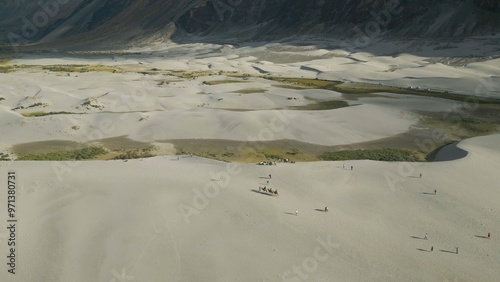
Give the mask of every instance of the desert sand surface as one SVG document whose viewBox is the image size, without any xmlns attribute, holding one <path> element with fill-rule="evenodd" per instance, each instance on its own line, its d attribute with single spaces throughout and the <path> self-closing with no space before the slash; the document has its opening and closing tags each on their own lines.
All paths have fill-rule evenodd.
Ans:
<svg viewBox="0 0 500 282">
<path fill-rule="evenodd" d="M 4 64 L 15 69 L 0 74 L 0 152 L 15 160 L 14 146 L 24 144 L 123 142 L 122 136 L 138 144 L 154 144 L 161 153 L 151 158 L 98 161 L 0 161 L 0 181 L 7 184 L 8 172 L 16 171 L 16 276 L 7 273 L 7 244 L 12 232 L 3 226 L 0 230 L 0 281 L 72 281 L 454 281 L 497 281 L 500 274 L 499 207 L 500 133 L 463 140 L 456 145 L 467 154 L 455 153 L 451 147 L 445 154 L 452 160 L 436 162 L 324 161 L 288 163 L 266 166 L 253 163 L 230 163 L 189 155 L 180 155 L 168 140 L 220 139 L 242 142 L 291 140 L 315 145 L 330 146 L 375 142 L 417 130 L 429 131 L 436 144 L 443 142 L 441 133 L 424 122 L 424 112 L 439 116 L 477 117 L 479 111 L 473 97 L 500 98 L 499 50 L 494 43 L 475 44 L 473 39 L 452 46 L 420 45 L 418 52 L 408 52 L 415 42 L 379 42 L 365 48 L 347 48 L 339 42 L 316 41 L 301 45 L 271 44 L 224 45 L 210 44 L 171 44 L 119 52 L 46 52 L 42 54 L 20 54 Z M 358 87 L 380 87 L 380 91 L 354 96 L 330 90 L 299 87 L 268 78 L 272 77 L 338 81 Z M 306 107 L 322 101 L 346 102 L 346 107 L 313 111 Z M 488 109 L 489 133 L 499 132 L 497 104 Z M 382 88 L 429 90 L 430 96 L 387 92 Z M 470 101 L 444 99 L 435 93 L 448 92 L 472 97 Z M 7 188 L 0 190 L 1 218 L 7 218 Z M 277 189 L 279 196 L 258 191 L 263 187 Z M 462 123 L 449 129 L 459 135 Z M 76 71 L 77 65 L 83 65 L 87 71 Z"/>
<path fill-rule="evenodd" d="M 188 156 L 122 161 L 91 161 L 72 163 L 28 162 L 0 163 L 3 179 L 8 171 L 15 170 L 19 178 L 18 198 L 18 269 L 14 281 L 375 281 L 496 281 L 500 274 L 497 265 L 500 260 L 498 234 L 500 197 L 498 173 L 500 166 L 500 134 L 463 141 L 457 146 L 469 153 L 465 158 L 452 161 L 422 164 L 363 161 L 280 164 L 273 166 L 259 166 L 252 164 L 229 164 Z M 271 196 L 258 192 L 259 185 L 278 189 L 280 196 Z M 5 264 L 1 264 L 2 277 L 6 277 Z M 9 236 L 2 230 L 2 243 Z M 482 238 L 489 232 L 493 235 L 491 239 Z"/>
</svg>

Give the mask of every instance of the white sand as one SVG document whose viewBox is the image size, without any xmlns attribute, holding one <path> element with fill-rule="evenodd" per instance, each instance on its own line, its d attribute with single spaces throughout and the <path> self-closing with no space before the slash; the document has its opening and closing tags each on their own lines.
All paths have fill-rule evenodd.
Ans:
<svg viewBox="0 0 500 282">
<path fill-rule="evenodd" d="M 19 173 L 17 275 L 7 274 L 5 246 L 8 235 L 4 225 L 0 230 L 0 281 L 104 281 L 497 281 L 500 274 L 499 212 L 500 134 L 463 141 L 459 147 L 470 152 L 466 158 L 448 162 L 413 164 L 364 161 L 281 164 L 271 167 L 248 164 L 229 169 L 224 163 L 193 157 L 157 157 L 145 160 L 70 162 L 0 162 L 0 179 L 4 184 L 8 170 L 14 169 Z M 212 138 L 244 141 L 290 139 L 324 145 L 337 145 L 376 140 L 406 132 L 420 120 L 415 111 L 451 111 L 457 103 L 434 98 L 382 93 L 350 102 L 352 107 L 326 111 L 276 110 L 286 107 L 307 105 L 315 99 L 342 99 L 341 93 L 319 90 L 295 90 L 276 87 L 277 82 L 254 78 L 238 83 L 207 85 L 203 81 L 235 79 L 221 76 L 187 79 L 158 75 L 95 73 L 54 73 L 37 69 L 26 69 L 0 76 L 0 141 L 0 152 L 8 152 L 15 144 L 51 140 L 68 140 L 83 142 L 126 135 L 135 140 L 151 142 L 181 138 Z M 498 53 L 492 44 L 477 45 L 468 40 L 449 49 L 436 50 L 436 45 L 421 45 L 416 53 L 406 54 L 414 42 L 382 43 L 359 50 L 322 49 L 310 46 L 284 46 L 279 44 L 240 46 L 199 44 L 158 46 L 136 51 L 142 54 L 95 54 L 91 56 L 24 56 L 11 62 L 18 65 L 89 64 L 117 65 L 126 68 L 156 68 L 186 70 L 219 70 L 353 81 L 454 91 L 466 94 L 500 97 Z M 51 112 L 68 111 L 76 114 L 27 118 L 20 114 L 38 111 Z M 280 197 L 267 196 L 256 192 L 260 184 L 279 189 Z M 5 218 L 6 188 L 0 190 L 1 218 Z M 173 152 L 172 145 L 162 143 L 158 150 L 167 154 Z M 468 56 L 482 54 L 484 58 L 465 60 Z M 236 92 L 253 89 L 256 93 L 242 94 Z M 273 175 L 269 186 L 263 176 Z M 329 206 L 328 214 L 317 210 Z M 325 42 L 330 47 L 343 42 Z M 493 239 L 482 239 L 490 231 Z M 454 255 L 455 247 L 460 247 L 460 253 Z M 429 240 L 420 240 L 428 232 Z M 447 60 L 451 55 L 462 58 Z"/>
<path fill-rule="evenodd" d="M 70 173 L 55 173 L 54 164 L 39 162 L 1 163 L 0 172 L 4 179 L 7 170 L 15 169 L 19 175 L 18 202 L 18 267 L 16 276 L 7 275 L 4 262 L 0 268 L 1 281 L 296 281 L 301 272 L 313 281 L 495 281 L 500 273 L 497 266 L 500 259 L 498 248 L 500 193 L 498 189 L 498 172 L 500 168 L 500 135 L 465 140 L 459 147 L 470 152 L 466 158 L 449 162 L 421 164 L 384 163 L 368 161 L 346 162 L 347 166 L 354 165 L 354 171 L 342 169 L 342 162 L 327 162 L 284 164 L 270 167 L 248 164 L 229 169 L 224 164 L 194 157 L 179 159 L 164 157 L 140 160 L 79 163 Z M 398 167 L 409 166 L 415 170 L 391 188 L 384 176 L 387 172 L 398 176 Z M 272 177 L 270 186 L 279 190 L 280 197 L 272 197 L 254 192 L 270 172 Z M 329 254 L 318 240 L 329 241 L 332 246 Z M 208 198 L 199 194 L 209 184 Z M 328 213 L 315 211 L 326 206 L 330 207 Z M 488 233 L 492 232 L 492 239 L 478 238 Z M 438 189 L 437 195 L 421 194 Z M 423 237 L 427 233 L 428 241 L 411 237 Z M 5 199 L 5 189 L 1 190 L 0 198 Z M 459 255 L 452 253 L 458 245 Z M 421 171 L 424 177 L 414 179 Z M 188 205 L 193 213 L 187 216 Z M 432 246 L 435 252 L 427 252 Z"/>
<path fill-rule="evenodd" d="M 387 107 L 383 105 L 366 105 L 326 111 L 274 110 L 288 106 L 299 106 L 313 103 L 312 99 L 340 99 L 340 93 L 323 90 L 293 90 L 274 87 L 275 82 L 262 79 L 253 79 L 243 83 L 233 83 L 210 86 L 203 84 L 203 80 L 222 80 L 228 77 L 201 77 L 194 80 L 183 80 L 163 85 L 158 85 L 159 80 L 173 80 L 162 76 L 144 76 L 132 73 L 121 74 L 93 73 L 72 74 L 68 76 L 51 73 L 39 73 L 34 70 L 30 72 L 16 72 L 0 76 L 0 81 L 6 85 L 0 112 L 0 124 L 3 134 L 1 142 L 5 147 L 21 143 L 52 140 L 68 140 L 81 142 L 126 135 L 135 140 L 151 142 L 172 139 L 198 138 L 246 141 L 250 139 L 264 141 L 269 140 L 290 139 L 322 145 L 336 145 L 375 140 L 406 132 L 419 119 L 402 107 Z M 79 113 L 74 115 L 55 115 L 33 118 L 22 117 L 19 113 L 30 113 L 39 111 Z M 239 94 L 234 91 L 260 88 L 265 93 Z M 27 109 L 11 110 L 22 106 Z M 91 100 L 91 106 L 83 105 Z M 40 103 L 44 105 L 29 108 Z M 252 110 L 250 111 L 229 111 L 232 110 Z M 71 128 L 77 125 L 78 131 Z"/>
</svg>

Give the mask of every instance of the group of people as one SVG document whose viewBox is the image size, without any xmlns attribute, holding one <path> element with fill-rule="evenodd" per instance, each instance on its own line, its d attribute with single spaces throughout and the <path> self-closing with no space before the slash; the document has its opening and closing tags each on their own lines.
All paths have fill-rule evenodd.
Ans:
<svg viewBox="0 0 500 282">
<path fill-rule="evenodd" d="M 345 163 L 344 165 L 343 163 L 343 169 L 347 168 L 346 167 Z M 350 166 L 350 170 L 353 170 L 353 166 Z"/>
<path fill-rule="evenodd" d="M 268 188 L 265 186 L 263 187 L 259 186 L 259 192 L 264 192 L 278 196 L 279 196 L 278 190 L 277 189 L 273 190 L 272 188 Z"/>
<path fill-rule="evenodd" d="M 492 233 L 488 232 L 487 237 L 489 239 L 491 239 L 491 234 Z M 426 233 L 424 237 L 424 240 L 428 240 L 428 234 Z M 459 251 L 459 247 L 456 247 L 456 253 L 457 255 Z M 434 249 L 432 245 L 430 251 L 431 252 L 433 252 L 433 248 Z M 327 211 L 327 208 L 325 208 L 325 211 Z"/>
<path fill-rule="evenodd" d="M 279 196 L 278 190 L 277 189 L 273 190 L 272 188 L 268 188 L 265 186 L 263 187 L 259 186 L 259 192 L 263 192 L 278 196 Z M 271 173 L 270 175 L 269 173 L 269 179 L 273 178 L 272 177 Z M 269 183 L 269 180 L 266 182 Z"/>
<path fill-rule="evenodd" d="M 276 162 L 267 161 L 265 162 L 259 162 L 258 165 L 276 165 Z"/>
</svg>

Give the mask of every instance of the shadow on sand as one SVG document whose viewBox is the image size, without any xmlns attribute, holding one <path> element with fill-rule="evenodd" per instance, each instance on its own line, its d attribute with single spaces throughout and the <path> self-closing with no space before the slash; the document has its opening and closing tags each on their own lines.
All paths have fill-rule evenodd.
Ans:
<svg viewBox="0 0 500 282">
<path fill-rule="evenodd" d="M 437 195 L 433 192 L 422 192 L 422 194 L 429 195 Z"/>
<path fill-rule="evenodd" d="M 424 237 L 410 236 L 411 238 L 416 239 L 425 240 L 425 238 Z"/>
<path fill-rule="evenodd" d="M 486 239 L 489 237 L 480 235 L 475 235 L 475 237 L 480 238 Z"/>
<path fill-rule="evenodd" d="M 425 252 L 430 252 L 430 250 L 420 249 L 422 248 L 417 248 L 417 250 Z"/>
<path fill-rule="evenodd" d="M 286 214 L 290 215 L 294 215 L 294 216 L 297 214 L 289 212 L 283 212 Z"/>
<path fill-rule="evenodd" d="M 315 211 L 322 212 L 327 212 L 323 209 L 321 209 L 317 208 L 319 209 L 315 209 Z"/>
<path fill-rule="evenodd" d="M 441 250 L 440 250 L 442 252 L 450 253 L 455 254 L 456 254 L 456 251 Z"/>
</svg>

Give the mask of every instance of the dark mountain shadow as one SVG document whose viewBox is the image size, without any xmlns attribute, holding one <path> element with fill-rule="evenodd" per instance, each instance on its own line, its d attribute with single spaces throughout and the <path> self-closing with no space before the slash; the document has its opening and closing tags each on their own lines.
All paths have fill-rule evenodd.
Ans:
<svg viewBox="0 0 500 282">
<path fill-rule="evenodd" d="M 151 41 L 159 42 L 171 40 L 177 44 L 198 43 L 232 44 L 236 47 L 259 47 L 274 43 L 300 47 L 311 46 L 328 50 L 342 50 L 350 52 L 366 52 L 375 55 L 395 55 L 399 53 L 418 54 L 425 52 L 426 56 L 443 56 L 443 52 L 434 55 L 436 50 L 455 49 L 455 44 L 471 36 L 482 35 L 477 41 L 496 36 L 500 25 L 500 3 L 496 1 L 439 0 L 428 2 L 424 5 L 421 0 L 400 0 L 396 6 L 393 1 L 377 0 L 297 0 L 293 1 L 275 0 L 202 0 L 198 1 L 158 0 L 111 0 L 107 1 L 88 0 L 72 4 L 55 2 L 54 15 L 48 14 L 46 23 L 34 25 L 34 15 L 48 12 L 35 1 L 5 1 L 0 4 L 0 43 L 37 43 L 38 45 L 19 47 L 25 51 L 53 48 L 63 50 L 115 50 L 118 45 L 124 49 Z M 393 53 L 394 43 L 388 49 L 378 38 L 400 41 L 401 48 Z M 425 51 L 418 47 L 441 43 Z M 32 33 L 26 34 L 22 32 L 31 29 Z M 14 41 L 11 34 L 18 34 Z M 481 13 L 469 13 L 478 9 Z M 448 20 L 435 21 L 441 17 Z M 449 8 L 443 9 L 443 4 Z M 24 17 L 28 23 L 22 21 Z"/>
</svg>

